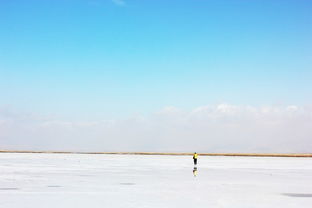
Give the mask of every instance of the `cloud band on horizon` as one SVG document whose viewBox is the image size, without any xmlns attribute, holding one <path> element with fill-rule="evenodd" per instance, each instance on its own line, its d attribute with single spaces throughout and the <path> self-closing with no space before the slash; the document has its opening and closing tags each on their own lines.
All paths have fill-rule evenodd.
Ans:
<svg viewBox="0 0 312 208">
<path fill-rule="evenodd" d="M 160 111 L 147 116 L 138 116 L 126 119 L 85 122 L 77 121 L 67 121 L 28 114 L 11 113 L 4 109 L 0 110 L 0 144 L 2 149 L 21 150 L 102 151 L 158 151 L 162 152 L 169 151 L 177 152 L 182 151 L 220 152 L 263 153 L 308 153 L 312 147 L 311 137 L 312 133 L 312 108 L 296 106 L 268 106 L 264 107 L 244 106 L 238 106 L 226 104 L 221 104 L 214 106 L 201 106 L 190 111 L 186 111 L 173 107 L 166 107 Z"/>
</svg>

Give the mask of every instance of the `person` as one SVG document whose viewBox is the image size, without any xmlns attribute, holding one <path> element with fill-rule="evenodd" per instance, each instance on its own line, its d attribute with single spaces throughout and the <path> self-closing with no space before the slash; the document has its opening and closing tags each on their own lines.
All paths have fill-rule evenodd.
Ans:
<svg viewBox="0 0 312 208">
<path fill-rule="evenodd" d="M 193 157 L 194 165 L 197 165 L 197 161 L 198 155 L 195 151 L 194 155 L 193 153 Z"/>
</svg>

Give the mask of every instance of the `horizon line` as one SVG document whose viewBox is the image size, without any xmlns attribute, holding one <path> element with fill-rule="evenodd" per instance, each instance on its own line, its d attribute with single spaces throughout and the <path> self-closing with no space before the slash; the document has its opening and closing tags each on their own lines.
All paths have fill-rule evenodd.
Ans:
<svg viewBox="0 0 312 208">
<path fill-rule="evenodd" d="M 105 154 L 126 155 L 165 155 L 178 156 L 189 155 L 193 155 L 193 152 L 117 152 L 95 152 L 73 151 L 42 151 L 20 150 L 0 150 L 0 153 L 32 153 L 53 154 Z M 234 156 L 265 157 L 312 157 L 312 153 L 198 153 L 198 155 L 203 156 Z"/>
</svg>

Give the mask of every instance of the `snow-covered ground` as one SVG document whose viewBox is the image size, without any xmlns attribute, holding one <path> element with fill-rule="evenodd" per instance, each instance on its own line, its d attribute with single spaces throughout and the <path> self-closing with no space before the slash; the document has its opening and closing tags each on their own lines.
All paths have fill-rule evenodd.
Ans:
<svg viewBox="0 0 312 208">
<path fill-rule="evenodd" d="M 117 207 L 128 208 L 133 207 L 137 208 L 146 207 L 175 207 L 179 208 L 190 207 L 244 207 L 248 208 L 257 207 L 312 207 L 312 158 L 229 157 L 199 157 L 197 176 L 193 175 L 192 156 L 151 156 L 129 155 L 95 155 L 73 154 L 33 154 L 1 153 L 0 158 L 0 208 L 68 208 L 73 207 L 77 208 L 84 207 L 100 208 L 108 207 L 113 208 Z"/>
</svg>

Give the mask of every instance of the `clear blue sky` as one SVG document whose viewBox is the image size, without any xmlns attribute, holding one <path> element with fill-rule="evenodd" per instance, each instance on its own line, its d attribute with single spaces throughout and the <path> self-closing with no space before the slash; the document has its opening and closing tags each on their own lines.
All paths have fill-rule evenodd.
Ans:
<svg viewBox="0 0 312 208">
<path fill-rule="evenodd" d="M 93 119 L 124 117 L 134 114 L 144 114 L 156 111 L 165 106 L 173 106 L 189 109 L 199 106 L 224 102 L 241 105 L 257 105 L 292 104 L 304 105 L 312 103 L 312 1 L 304 0 L 227 0 L 162 1 L 80 0 L 5 0 L 0 2 L 0 106 L 10 106 L 23 111 L 44 114 L 54 114 L 68 118 Z"/>
</svg>

